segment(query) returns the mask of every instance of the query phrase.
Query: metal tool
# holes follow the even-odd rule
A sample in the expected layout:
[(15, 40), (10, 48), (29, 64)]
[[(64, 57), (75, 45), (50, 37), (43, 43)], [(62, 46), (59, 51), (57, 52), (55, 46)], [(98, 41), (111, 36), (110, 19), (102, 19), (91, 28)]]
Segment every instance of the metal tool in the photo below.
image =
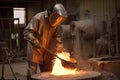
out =
[(5, 80), (4, 75), (4, 71), (5, 67), (4, 69), (5, 65), (5, 62), (6, 60), (9, 65), (13, 75), (15, 79), (16, 80), (17, 80), (17, 78), (13, 70), (10, 62), (8, 58), (8, 53), (9, 53), (8, 49), (7, 44), (6, 42), (0, 42), (0, 48), (2, 51), (2, 56), (1, 54), (2, 58), (2, 75), (0, 80)]
[[(59, 57), (55, 54), (52, 53), (54, 52), (52, 52), (46, 48), (43, 47), (39, 45), (38, 47), (39, 47), (43, 49), (52, 55), (56, 57), (61, 60), (62, 65), (64, 68), (71, 69), (75, 69), (77, 67), (77, 63), (76, 62), (68, 61), (65, 60)], [(34, 44), (32, 41), (28, 40), (30, 43)], [(76, 60), (74, 58), (70, 58), (72, 60)], [(38, 52), (40, 51), (37, 51), (37, 48), (36, 51)]]

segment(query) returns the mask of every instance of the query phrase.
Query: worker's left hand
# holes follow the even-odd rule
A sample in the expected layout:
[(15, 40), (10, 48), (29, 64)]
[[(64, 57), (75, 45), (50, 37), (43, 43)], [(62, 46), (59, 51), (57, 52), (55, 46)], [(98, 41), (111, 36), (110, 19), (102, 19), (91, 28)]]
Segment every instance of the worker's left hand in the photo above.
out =
[(70, 52), (62, 46), (64, 45), (62, 44), (57, 44), (57, 49), (56, 47), (57, 51), (58, 52)]

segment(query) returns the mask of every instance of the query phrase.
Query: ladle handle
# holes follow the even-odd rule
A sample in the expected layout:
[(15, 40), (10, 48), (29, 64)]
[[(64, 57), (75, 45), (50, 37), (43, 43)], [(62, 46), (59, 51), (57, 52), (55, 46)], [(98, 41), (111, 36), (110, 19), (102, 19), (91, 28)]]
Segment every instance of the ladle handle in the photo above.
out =
[(45, 48), (40, 46), (40, 47), (51, 54), (56, 57), (60, 59), (61, 61), (62, 59), (61, 58), (54, 54), (49, 50)]
[[(60, 59), (60, 60), (64, 60), (62, 59), (56, 55), (51, 52), (51, 51), (43, 47), (39, 44), (38, 48), (39, 47), (43, 49), (51, 54), (56, 57)], [(26, 40), (28, 41), (32, 44), (34, 44), (31, 40), (27, 39)]]

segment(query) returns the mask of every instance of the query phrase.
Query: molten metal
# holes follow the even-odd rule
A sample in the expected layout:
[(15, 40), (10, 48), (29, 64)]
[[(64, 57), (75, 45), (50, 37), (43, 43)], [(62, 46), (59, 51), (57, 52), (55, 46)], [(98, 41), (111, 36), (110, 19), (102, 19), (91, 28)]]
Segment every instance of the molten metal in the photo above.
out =
[[(74, 69), (70, 69), (72, 70), (64, 68), (61, 63), (61, 60), (57, 58), (56, 59), (53, 67), (52, 74), (57, 75), (65, 75), (72, 74), (76, 74), (76, 68)], [(69, 53), (64, 53), (66, 52), (62, 53), (59, 53), (58, 56), (63, 59), (69, 61), (70, 61), (70, 59), (69, 55), (70, 57)]]

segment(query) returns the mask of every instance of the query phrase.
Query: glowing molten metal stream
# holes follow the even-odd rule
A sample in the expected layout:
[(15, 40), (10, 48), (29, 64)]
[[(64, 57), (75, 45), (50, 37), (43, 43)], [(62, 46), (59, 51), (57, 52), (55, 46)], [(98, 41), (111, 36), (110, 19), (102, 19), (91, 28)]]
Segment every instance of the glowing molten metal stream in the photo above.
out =
[[(72, 70), (64, 68), (61, 63), (61, 60), (57, 58), (56, 57), (52, 71), (52, 74), (55, 75), (65, 75), (72, 74), (76, 74), (76, 69), (70, 69)], [(67, 61), (70, 61), (70, 54), (66, 52), (64, 52), (56, 54), (61, 58)]]

